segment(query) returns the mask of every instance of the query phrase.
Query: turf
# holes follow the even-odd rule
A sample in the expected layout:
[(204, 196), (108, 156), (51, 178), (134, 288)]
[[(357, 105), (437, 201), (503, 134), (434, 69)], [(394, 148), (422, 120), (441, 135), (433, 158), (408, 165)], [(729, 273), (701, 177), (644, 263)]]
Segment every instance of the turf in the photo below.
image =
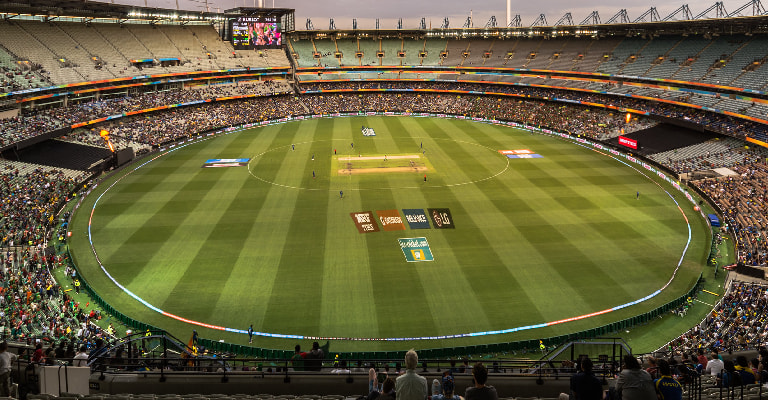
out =
[[(668, 194), (653, 180), (607, 156), (561, 140), (506, 127), (446, 119), (391, 117), (353, 117), (292, 122), (234, 133), (180, 148), (147, 164), (122, 179), (101, 198), (92, 218), (93, 244), (103, 264), (117, 281), (155, 307), (191, 320), (240, 329), (253, 325), (256, 331), (313, 336), (371, 338), (448, 335), (504, 329), (564, 319), (620, 305), (650, 294), (668, 282), (688, 240), (686, 220)], [(642, 304), (583, 320), (511, 334), (405, 343), (335, 341), (335, 350), (423, 348), (547, 337), (600, 325), (649, 310), (686, 292), (697, 278), (710, 248), (705, 224), (678, 192), (663, 186), (676, 196), (693, 227), (692, 243), (679, 274), (667, 290)], [(71, 243), (75, 260), (89, 283), (119, 311), (182, 336), (196, 328), (202, 337), (243, 343), (246, 335), (201, 328), (165, 317), (126, 295), (98, 269), (86, 237), (91, 204), (112, 181), (106, 181), (87, 199), (73, 222), (75, 233)], [(359, 233), (349, 213), (406, 208), (449, 208), (456, 228)], [(427, 182), (422, 172), (338, 174), (339, 157), (420, 154), (428, 160)], [(426, 236), (435, 261), (407, 263), (396, 239)], [(252, 158), (247, 167), (200, 168), (209, 158)], [(508, 159), (496, 150), (528, 149), (544, 156), (536, 159)], [(258, 346), (292, 349), (294, 340), (258, 338)], [(359, 126), (375, 127), (377, 137), (362, 137)]]

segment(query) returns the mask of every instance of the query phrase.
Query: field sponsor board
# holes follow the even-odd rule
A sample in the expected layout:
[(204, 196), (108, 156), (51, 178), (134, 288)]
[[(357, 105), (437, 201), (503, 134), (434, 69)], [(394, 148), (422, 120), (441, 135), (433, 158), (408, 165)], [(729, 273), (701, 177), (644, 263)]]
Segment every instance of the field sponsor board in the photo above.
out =
[(534, 152), (528, 149), (520, 149), (518, 150), (498, 150), (499, 153), (503, 155), (510, 155), (529, 154), (533, 154)]
[(619, 136), (618, 138), (618, 142), (620, 145), (628, 147), (633, 149), (637, 149), (637, 141), (633, 139), (628, 138), (624, 136)]
[(506, 157), (510, 159), (528, 159), (539, 158), (543, 158), (543, 156), (539, 154), (533, 153), (529, 154), (507, 154)]
[(375, 218), (371, 211), (366, 211), (364, 212), (355, 212), (350, 214), (360, 234), (361, 233), (378, 232), (379, 228)]
[(210, 159), (206, 160), (202, 167), (205, 168), (230, 167), (247, 166), (250, 159), (248, 158), (237, 158), (235, 159)]
[(406, 220), (409, 225), (410, 229), (429, 229), (431, 228), (427, 218), (426, 214), (423, 209), (402, 209), (403, 214)]
[(412, 262), (433, 261), (434, 259), (427, 240), (425, 237), (419, 237), (415, 238), (402, 238), (398, 239), (398, 242), (407, 262)]
[(405, 226), (401, 217), (397, 209), (392, 209), (390, 210), (377, 210), (376, 213), (381, 223), (382, 229), (385, 231), (390, 231), (405, 230)]
[(454, 221), (448, 208), (428, 208), (428, 213), (432, 220), (433, 225), (435, 229), (455, 229)]

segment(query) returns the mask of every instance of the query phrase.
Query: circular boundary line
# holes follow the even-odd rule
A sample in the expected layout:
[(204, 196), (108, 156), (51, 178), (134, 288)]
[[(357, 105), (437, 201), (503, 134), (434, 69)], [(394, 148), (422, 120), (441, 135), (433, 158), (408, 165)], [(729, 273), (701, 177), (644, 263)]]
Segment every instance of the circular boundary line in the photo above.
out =
[[(292, 145), (284, 145), (264, 151), (255, 155), (248, 161), (247, 168), (249, 175), (262, 182), (275, 186), (291, 189), (311, 191), (324, 191), (327, 189), (317, 188), (310, 188), (299, 186), (286, 185), (264, 179), (254, 174), (251, 170), (251, 161), (273, 151), (291, 146)], [(489, 176), (479, 179), (463, 182), (440, 185), (428, 185), (426, 186), (432, 188), (455, 187), (478, 183), (492, 179), (502, 174), (508, 170), (510, 163), (509, 158), (505, 157), (506, 165), (502, 170)], [(406, 186), (404, 187), (353, 188), (346, 189), (352, 191), (382, 190), (403, 189), (419, 189), (425, 186)], [(487, 149), (494, 153), (498, 152), (489, 146), (470, 142), (445, 138), (431, 138), (434, 140), (440, 140), (458, 143), (473, 145)], [(331, 142), (335, 140), (347, 140), (345, 139), (328, 139), (330, 140), (310, 141), (299, 142), (294, 144), (304, 144), (327, 141)], [(411, 138), (409, 137), (401, 137), (404, 138)]]
[[(596, 312), (554, 321), (499, 330), (464, 333), (450, 335), (411, 337), (391, 337), (385, 338), (363, 337), (333, 337), (311, 336), (262, 332), (253, 332), (254, 335), (265, 337), (294, 339), (299, 340), (332, 340), (355, 341), (415, 341), (451, 339), (506, 334), (541, 328), (590, 318), (626, 308), (646, 301), (658, 295), (670, 285), (676, 276), (692, 241), (692, 232), (690, 223), (681, 206), (670, 192), (650, 177), (635, 167), (612, 155), (588, 147), (584, 144), (576, 142), (575, 144), (611, 158), (631, 168), (661, 188), (675, 204), (685, 220), (688, 232), (688, 238), (680, 258), (668, 282), (660, 288), (648, 295), (639, 299)], [(207, 137), (200, 140), (195, 140), (169, 149), (142, 163), (118, 178), (101, 193), (94, 202), (90, 214), (88, 224), (88, 240), (96, 261), (104, 274), (118, 287), (125, 293), (148, 308), (164, 316), (189, 324), (232, 333), (249, 334), (247, 330), (225, 327), (192, 320), (165, 311), (151, 304), (137, 295), (121, 284), (108, 272), (97, 253), (93, 243), (91, 229), (93, 216), (97, 205), (103, 196), (118, 183), (142, 167), (161, 157), (192, 144), (196, 144), (212, 138)], [(531, 127), (511, 126), (515, 128), (544, 135), (549, 135), (545, 132), (537, 132)], [(232, 130), (225, 133), (239, 132), (243, 130), (269, 125), (260, 125), (238, 130)], [(489, 123), (502, 126), (510, 127), (510, 125), (496, 123), (489, 121), (471, 121)], [(434, 116), (440, 118), (448, 118), (449, 116), (442, 117)]]

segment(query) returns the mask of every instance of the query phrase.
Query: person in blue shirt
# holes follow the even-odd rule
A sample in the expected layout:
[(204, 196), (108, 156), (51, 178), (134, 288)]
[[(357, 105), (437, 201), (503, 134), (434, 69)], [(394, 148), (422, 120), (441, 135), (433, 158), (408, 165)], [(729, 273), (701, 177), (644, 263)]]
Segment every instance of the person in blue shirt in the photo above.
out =
[(678, 381), (671, 376), (671, 369), (669, 363), (663, 359), (658, 359), (658, 369), (661, 376), (660, 378), (655, 380), (654, 383), (659, 400), (682, 400), (682, 392), (683, 394), (682, 385)]
[(454, 379), (452, 375), (447, 375), (442, 378), (442, 394), (432, 395), (432, 400), (461, 400), (461, 396), (454, 394), (454, 390), (455, 386), (454, 383)]
[(750, 366), (748, 361), (746, 357), (742, 355), (736, 357), (735, 369), (739, 374), (743, 385), (747, 385), (756, 383), (756, 378), (755, 374), (753, 370)]

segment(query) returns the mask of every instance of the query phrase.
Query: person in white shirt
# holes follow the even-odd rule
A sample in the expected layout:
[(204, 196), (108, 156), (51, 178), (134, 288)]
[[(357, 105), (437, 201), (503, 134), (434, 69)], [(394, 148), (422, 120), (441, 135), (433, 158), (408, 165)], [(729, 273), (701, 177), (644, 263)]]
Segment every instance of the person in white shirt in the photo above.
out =
[(76, 367), (84, 367), (88, 366), (88, 358), (87, 347), (83, 345), (83, 346), (80, 347), (78, 352), (75, 356), (73, 360), (73, 366)]
[(0, 345), (0, 397), (10, 397), (10, 377), (13, 363), (18, 358), (17, 355), (8, 351), (8, 345), (6, 341), (3, 341)]
[(710, 359), (707, 364), (705, 371), (713, 376), (716, 376), (720, 374), (724, 368), (724, 364), (722, 360), (718, 356), (718, 354), (713, 352), (710, 356)]

